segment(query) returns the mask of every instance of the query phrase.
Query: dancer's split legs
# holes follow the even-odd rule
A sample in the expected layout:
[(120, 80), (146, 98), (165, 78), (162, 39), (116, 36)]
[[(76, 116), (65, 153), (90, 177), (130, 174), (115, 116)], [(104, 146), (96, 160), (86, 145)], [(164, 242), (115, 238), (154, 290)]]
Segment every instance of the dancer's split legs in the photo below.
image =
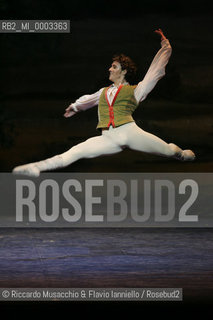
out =
[(45, 160), (20, 166), (14, 168), (13, 173), (16, 174), (22, 174), (32, 176), (39, 176), (40, 172), (43, 171), (53, 170), (59, 168), (65, 167), (82, 158), (94, 158), (103, 155), (111, 155), (122, 151), (126, 147), (130, 148), (130, 149), (162, 156), (175, 158), (182, 161), (191, 161), (195, 159), (194, 153), (190, 150), (183, 150), (174, 144), (172, 143), (169, 144), (154, 135), (144, 131), (133, 122), (114, 128), (110, 127), (109, 130), (104, 130), (101, 136), (91, 138), (73, 147), (67, 151), (61, 154)]

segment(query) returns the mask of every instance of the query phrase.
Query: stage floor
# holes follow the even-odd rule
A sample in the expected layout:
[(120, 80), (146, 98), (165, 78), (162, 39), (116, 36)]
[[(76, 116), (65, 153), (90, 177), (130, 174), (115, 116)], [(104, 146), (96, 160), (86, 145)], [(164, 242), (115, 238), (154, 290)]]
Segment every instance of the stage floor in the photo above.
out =
[(102, 287), (140, 287), (145, 288), (150, 287), (163, 288), (175, 287), (183, 288), (183, 299), (197, 301), (213, 300), (213, 234), (211, 229), (193, 229), (131, 228), (121, 229), (105, 228), (81, 229), (65, 228), (49, 229), (45, 228), (35, 229), (25, 228), (21, 229), (15, 228), (0, 228), (0, 287), (49, 287), (53, 288)]

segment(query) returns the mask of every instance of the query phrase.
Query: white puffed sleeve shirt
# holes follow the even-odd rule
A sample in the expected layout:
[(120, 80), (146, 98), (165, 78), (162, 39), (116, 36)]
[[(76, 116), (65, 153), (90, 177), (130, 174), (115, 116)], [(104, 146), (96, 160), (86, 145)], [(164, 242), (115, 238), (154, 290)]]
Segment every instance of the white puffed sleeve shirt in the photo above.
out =
[[(168, 39), (161, 40), (161, 49), (157, 53), (154, 58), (143, 80), (138, 83), (134, 91), (135, 98), (138, 103), (146, 99), (147, 95), (152, 91), (156, 84), (165, 74), (165, 68), (168, 62), (171, 55), (172, 49)], [(78, 99), (73, 103), (71, 105), (74, 111), (78, 112), (79, 111), (84, 111), (98, 104), (100, 96), (104, 88), (99, 89), (96, 93), (84, 95)], [(118, 89), (114, 84), (108, 89), (107, 93), (109, 102), (111, 103)]]

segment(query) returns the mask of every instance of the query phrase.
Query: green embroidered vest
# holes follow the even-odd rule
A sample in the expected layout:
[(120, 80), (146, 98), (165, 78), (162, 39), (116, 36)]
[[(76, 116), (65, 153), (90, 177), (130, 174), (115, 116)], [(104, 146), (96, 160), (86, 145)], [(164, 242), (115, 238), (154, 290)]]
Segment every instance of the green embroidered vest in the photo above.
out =
[(121, 85), (118, 89), (114, 99), (112, 103), (110, 104), (107, 98), (107, 92), (108, 88), (105, 88), (102, 93), (99, 100), (98, 110), (99, 122), (96, 128), (102, 128), (111, 126), (116, 127), (122, 125), (129, 122), (133, 122), (132, 114), (138, 106), (138, 103), (135, 98), (134, 94), (134, 90), (137, 86), (127, 85)]

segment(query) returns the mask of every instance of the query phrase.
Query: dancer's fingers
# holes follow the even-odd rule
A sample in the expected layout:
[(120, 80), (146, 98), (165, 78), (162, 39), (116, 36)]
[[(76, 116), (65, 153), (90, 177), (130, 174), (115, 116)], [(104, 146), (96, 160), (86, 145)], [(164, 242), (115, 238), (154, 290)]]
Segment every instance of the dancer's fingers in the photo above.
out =
[(69, 117), (69, 112), (65, 112), (64, 115), (64, 117), (67, 117), (65, 118)]
[(71, 105), (70, 105), (64, 110), (67, 111), (71, 110)]
[(155, 32), (161, 34), (163, 34), (163, 31), (159, 28), (160, 29), (156, 29)]
[(73, 116), (76, 112), (74, 111), (68, 111), (64, 113), (64, 117), (68, 118), (69, 117)]

